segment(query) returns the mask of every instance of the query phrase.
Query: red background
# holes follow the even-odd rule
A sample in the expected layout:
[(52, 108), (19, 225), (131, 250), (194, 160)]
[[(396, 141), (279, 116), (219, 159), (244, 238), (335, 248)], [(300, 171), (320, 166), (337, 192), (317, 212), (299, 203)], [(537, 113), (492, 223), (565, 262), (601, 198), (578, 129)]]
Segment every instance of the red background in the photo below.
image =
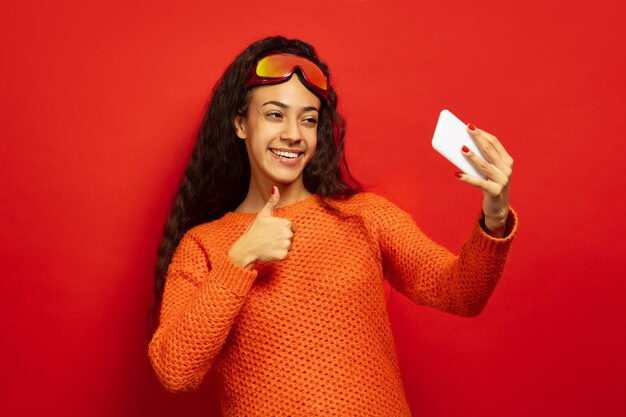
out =
[(314, 2), (154, 2), (25, 1), (3, 4), (0, 17), (1, 46), (1, 247), (1, 415), (94, 416), (219, 416), (215, 380), (210, 376), (197, 393), (173, 395), (160, 388), (146, 357), (145, 315), (152, 302), (153, 266), (165, 217), (190, 151), (211, 87), (227, 65), (249, 42), (274, 33), (309, 40), (330, 66), (348, 124), (347, 155), (357, 178), (412, 213), (426, 234), (457, 252), (480, 208), (481, 192), (454, 179), (454, 168), (431, 149), (430, 142), (439, 110), (445, 108), (499, 137), (516, 160), (511, 203), (520, 213), (520, 228), (502, 280), (482, 316), (467, 320), (417, 306), (393, 292), (389, 309), (408, 399), (415, 416), (555, 416), (624, 415), (626, 411), (624, 305), (626, 284), (623, 140), (626, 129), (624, 13), (618, 1), (573, 2), (431, 1), (318, 0)]

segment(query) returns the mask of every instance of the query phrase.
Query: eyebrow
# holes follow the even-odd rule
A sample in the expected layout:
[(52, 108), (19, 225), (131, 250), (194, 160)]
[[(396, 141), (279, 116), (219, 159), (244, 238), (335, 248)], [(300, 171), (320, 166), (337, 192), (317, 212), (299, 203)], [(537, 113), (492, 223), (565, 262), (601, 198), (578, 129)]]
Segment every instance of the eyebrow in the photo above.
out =
[[(287, 108), (291, 107), (284, 103), (277, 101), (269, 101), (260, 106), (262, 107), (269, 104), (275, 105), (284, 109), (289, 109)], [(309, 106), (301, 108), (304, 111), (311, 111), (313, 110), (318, 112), (319, 114), (319, 109), (313, 106)]]

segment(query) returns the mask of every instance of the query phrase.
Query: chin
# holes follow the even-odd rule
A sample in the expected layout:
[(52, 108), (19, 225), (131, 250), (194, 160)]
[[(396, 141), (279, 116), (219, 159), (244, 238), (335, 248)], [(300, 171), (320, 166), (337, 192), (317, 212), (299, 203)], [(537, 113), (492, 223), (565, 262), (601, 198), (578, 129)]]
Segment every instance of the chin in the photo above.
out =
[(296, 183), (299, 182), (300, 177), (299, 176), (295, 177), (289, 176), (275, 176), (275, 175), (269, 177), (272, 182), (277, 185), (279, 184), (281, 185), (288, 186)]

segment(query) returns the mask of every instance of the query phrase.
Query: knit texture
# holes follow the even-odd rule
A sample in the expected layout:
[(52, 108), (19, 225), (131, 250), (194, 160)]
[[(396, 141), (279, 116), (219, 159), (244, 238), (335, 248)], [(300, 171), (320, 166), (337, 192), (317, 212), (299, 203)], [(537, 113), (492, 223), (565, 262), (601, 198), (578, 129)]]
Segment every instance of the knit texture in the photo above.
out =
[(346, 200), (331, 202), (349, 217), (341, 219), (324, 210), (317, 195), (275, 210), (273, 215), (291, 219), (297, 227), (288, 259), (279, 262), (257, 263), (250, 272), (232, 263), (226, 253), (254, 219), (256, 214), (229, 212), (220, 219), (195, 227), (186, 233), (176, 250), (168, 271), (163, 297), (160, 324), (149, 345), (149, 356), (158, 378), (167, 389), (174, 391), (191, 390), (198, 386), (211, 367), (216, 367), (223, 416), (411, 416), (405, 396), (386, 308), (384, 278), (394, 288), (417, 303), (463, 316), (474, 316), (483, 309), (502, 272), (510, 245), (517, 228), (517, 215), (511, 209), (505, 239), (493, 238), (483, 231), (478, 220), (458, 256), (432, 241), (419, 229), (410, 215), (386, 199), (373, 193), (360, 193)]

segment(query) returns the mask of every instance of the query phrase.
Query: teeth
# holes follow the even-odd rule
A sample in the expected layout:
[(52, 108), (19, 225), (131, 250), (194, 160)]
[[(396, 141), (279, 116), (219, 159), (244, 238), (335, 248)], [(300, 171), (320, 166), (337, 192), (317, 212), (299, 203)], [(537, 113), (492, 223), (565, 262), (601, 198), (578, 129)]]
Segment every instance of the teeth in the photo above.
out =
[(292, 158), (290, 159), (297, 158), (299, 155), (299, 153), (288, 152), (271, 149), (270, 149), (274, 154), (288, 158)]

